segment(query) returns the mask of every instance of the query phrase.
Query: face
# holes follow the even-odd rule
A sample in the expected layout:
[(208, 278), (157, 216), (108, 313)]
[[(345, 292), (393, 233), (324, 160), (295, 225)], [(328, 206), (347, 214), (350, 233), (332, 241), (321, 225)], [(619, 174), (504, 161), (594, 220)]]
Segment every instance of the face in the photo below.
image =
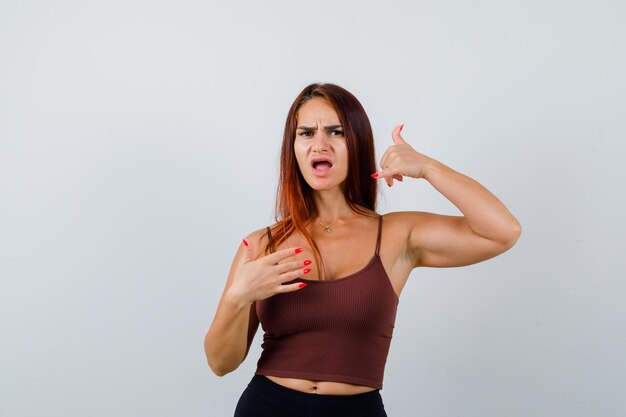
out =
[[(343, 127), (340, 122), (337, 114), (330, 104), (323, 98), (315, 98), (308, 101), (300, 107), (297, 116), (297, 126), (294, 144), (295, 155), (301, 172), (309, 185), (316, 190), (327, 190), (337, 187), (342, 188), (348, 172), (348, 150)], [(319, 160), (323, 162), (315, 162)]]

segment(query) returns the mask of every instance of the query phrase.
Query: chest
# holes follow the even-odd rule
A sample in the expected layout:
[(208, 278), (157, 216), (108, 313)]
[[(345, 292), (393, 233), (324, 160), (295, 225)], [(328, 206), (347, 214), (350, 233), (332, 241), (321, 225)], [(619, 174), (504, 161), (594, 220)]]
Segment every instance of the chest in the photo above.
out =
[(312, 270), (303, 277), (309, 280), (336, 280), (351, 276), (361, 271), (370, 264), (377, 254), (375, 230), (335, 230), (330, 234), (319, 232), (310, 234), (319, 252), (316, 258), (316, 252), (307, 240), (302, 237), (292, 237), (282, 244), (279, 249), (290, 247), (301, 247), (305, 250), (294, 260), (312, 260), (311, 264), (306, 266)]
[(369, 334), (390, 331), (393, 327), (398, 301), (396, 294), (380, 262), (380, 258), (375, 257), (367, 266), (353, 275), (330, 281), (322, 281), (298, 279), (293, 281), (304, 281), (308, 283), (307, 287), (298, 291), (278, 294), (256, 302), (257, 316), (264, 329), (276, 337), (285, 336), (305, 332), (319, 332), (329, 334)]

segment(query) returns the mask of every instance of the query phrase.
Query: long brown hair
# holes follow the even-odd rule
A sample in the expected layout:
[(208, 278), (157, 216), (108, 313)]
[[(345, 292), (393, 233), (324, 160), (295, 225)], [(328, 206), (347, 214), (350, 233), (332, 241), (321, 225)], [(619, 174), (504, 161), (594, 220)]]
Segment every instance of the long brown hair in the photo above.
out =
[[(322, 84), (314, 83), (304, 88), (294, 101), (288, 113), (285, 125), (280, 161), (280, 173), (276, 198), (275, 215), (276, 224), (271, 227), (272, 243), (278, 246), (296, 231), (300, 232), (312, 248), (320, 273), (324, 271), (323, 262), (318, 248), (306, 228), (310, 219), (318, 215), (313, 198), (313, 189), (308, 185), (299, 169), (294, 150), (294, 144), (298, 111), (304, 103), (316, 97), (323, 98), (334, 108), (342, 125), (348, 151), (348, 174), (345, 182), (344, 195), (350, 209), (354, 212), (367, 215), (358, 205), (376, 212), (377, 186), (378, 182), (369, 177), (376, 169), (374, 142), (371, 126), (365, 110), (355, 96), (345, 89), (337, 85), (329, 83)], [(268, 252), (270, 245), (269, 240), (264, 249), (264, 253)]]

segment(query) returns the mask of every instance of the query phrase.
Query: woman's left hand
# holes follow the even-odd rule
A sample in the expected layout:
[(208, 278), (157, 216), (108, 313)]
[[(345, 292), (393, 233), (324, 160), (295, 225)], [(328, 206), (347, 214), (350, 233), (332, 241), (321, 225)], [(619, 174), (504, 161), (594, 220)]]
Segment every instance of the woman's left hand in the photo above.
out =
[(392, 137), (394, 145), (389, 146), (381, 159), (380, 166), (383, 170), (370, 175), (374, 178), (383, 178), (390, 187), (393, 183), (393, 178), (401, 182), (404, 176), (415, 178), (426, 178), (429, 165), (434, 160), (418, 152), (405, 142), (400, 133), (404, 125), (399, 125), (392, 132)]

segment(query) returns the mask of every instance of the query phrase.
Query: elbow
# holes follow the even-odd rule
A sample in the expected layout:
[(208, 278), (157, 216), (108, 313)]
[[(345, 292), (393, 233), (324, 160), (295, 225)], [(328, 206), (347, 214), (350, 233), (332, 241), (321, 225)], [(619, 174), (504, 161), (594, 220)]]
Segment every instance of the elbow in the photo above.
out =
[(522, 228), (520, 224), (516, 222), (516, 223), (512, 228), (504, 242), (505, 246), (508, 248), (510, 248), (515, 245), (522, 233)]
[(230, 369), (224, 366), (217, 364), (208, 361), (208, 365), (211, 370), (216, 376), (221, 377), (222, 377), (233, 371), (235, 369)]
[(209, 338), (209, 333), (206, 334), (204, 341), (204, 350), (207, 363), (208, 366), (214, 374), (220, 377), (224, 376), (230, 372), (224, 365), (223, 358), (218, 355), (219, 349), (212, 344)]
[(222, 377), (229, 373), (229, 372), (223, 369), (211, 366), (210, 367), (211, 369), (216, 376), (221, 377)]
[(218, 358), (209, 358), (207, 355), (207, 363), (212, 372), (217, 376), (220, 377), (224, 376), (232, 372), (238, 368), (239, 364), (229, 363), (227, 361), (221, 360)]

